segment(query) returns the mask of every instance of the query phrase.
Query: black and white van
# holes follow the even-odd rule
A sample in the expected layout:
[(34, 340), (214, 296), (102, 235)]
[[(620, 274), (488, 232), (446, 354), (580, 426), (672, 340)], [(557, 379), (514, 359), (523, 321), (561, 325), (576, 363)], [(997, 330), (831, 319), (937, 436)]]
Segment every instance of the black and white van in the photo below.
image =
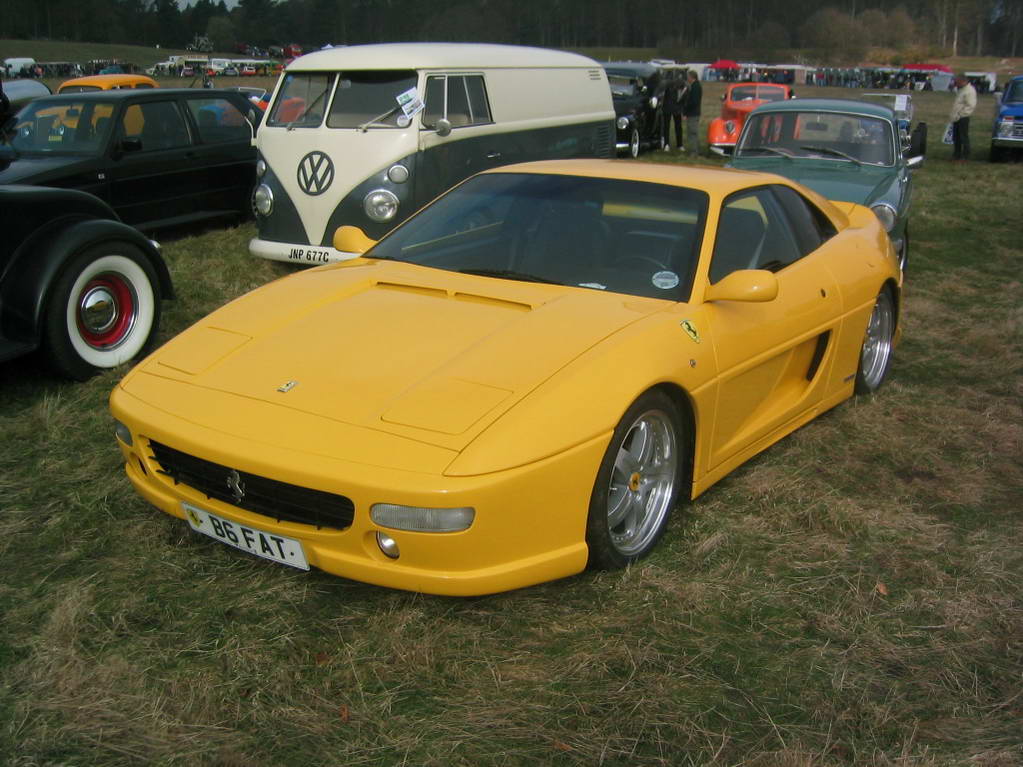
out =
[(354, 46), (323, 50), (297, 58), (282, 75), (256, 140), (259, 156), (253, 202), (259, 234), (249, 242), (255, 256), (284, 261), (318, 263), (355, 257), (332, 247), (333, 234), (342, 225), (356, 226), (375, 241), (446, 189), (473, 174), (495, 166), (531, 160), (615, 156), (615, 117), (607, 77), (601, 65), (585, 56), (545, 49), (499, 45), (414, 43)]

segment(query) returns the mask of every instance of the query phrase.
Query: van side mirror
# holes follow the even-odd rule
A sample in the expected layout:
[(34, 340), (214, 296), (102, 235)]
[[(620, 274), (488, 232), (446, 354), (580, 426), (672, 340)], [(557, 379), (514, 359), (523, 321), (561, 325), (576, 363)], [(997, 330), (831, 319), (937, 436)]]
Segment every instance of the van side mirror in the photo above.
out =
[(704, 295), (704, 302), (721, 301), (730, 301), (756, 303), (772, 301), (777, 297), (779, 287), (777, 278), (774, 273), (766, 270), (753, 270), (746, 269), (735, 271), (707, 288)]
[(436, 122), (435, 129), (438, 136), (445, 137), (451, 134), (452, 128), (451, 122), (443, 117)]
[(344, 225), (336, 230), (333, 239), (333, 244), (334, 248), (343, 253), (353, 253), (361, 255), (374, 245), (376, 241), (368, 237), (360, 228), (349, 225)]

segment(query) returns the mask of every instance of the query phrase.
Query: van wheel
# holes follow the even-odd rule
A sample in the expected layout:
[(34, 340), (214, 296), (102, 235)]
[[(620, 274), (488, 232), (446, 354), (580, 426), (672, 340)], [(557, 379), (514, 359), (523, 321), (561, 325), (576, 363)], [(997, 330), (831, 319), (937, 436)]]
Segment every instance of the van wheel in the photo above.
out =
[(43, 348), (50, 367), (60, 374), (76, 380), (85, 380), (100, 370), (115, 367), (136, 357), (146, 350), (154, 339), (161, 312), (160, 285), (153, 266), (139, 249), (127, 243), (109, 242), (83, 249), (68, 262), (50, 292), (45, 310)]
[(629, 156), (634, 159), (638, 157), (640, 152), (640, 138), (638, 128), (634, 127), (630, 136), (629, 149)]

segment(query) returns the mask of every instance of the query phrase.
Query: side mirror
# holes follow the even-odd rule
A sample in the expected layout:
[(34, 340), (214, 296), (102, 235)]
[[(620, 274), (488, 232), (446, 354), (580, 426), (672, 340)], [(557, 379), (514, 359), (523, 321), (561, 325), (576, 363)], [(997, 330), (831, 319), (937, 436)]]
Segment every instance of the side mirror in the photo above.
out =
[(361, 255), (374, 245), (376, 241), (368, 237), (360, 228), (348, 224), (337, 229), (333, 238), (333, 247), (343, 253), (353, 253)]
[(443, 117), (436, 122), (435, 129), (438, 136), (443, 137), (450, 135), (452, 128), (451, 122)]
[(769, 302), (775, 299), (778, 293), (778, 282), (774, 273), (764, 270), (751, 270), (747, 269), (733, 272), (706, 289), (704, 296), (704, 302), (725, 301), (731, 301), (753, 303)]

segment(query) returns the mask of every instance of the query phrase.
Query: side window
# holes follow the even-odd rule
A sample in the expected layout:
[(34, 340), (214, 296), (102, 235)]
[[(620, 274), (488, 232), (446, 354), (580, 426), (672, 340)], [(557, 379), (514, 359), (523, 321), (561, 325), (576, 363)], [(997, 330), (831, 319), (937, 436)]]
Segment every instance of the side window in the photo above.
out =
[(189, 98), (186, 103), (198, 128), (199, 138), (202, 143), (219, 143), (231, 141), (244, 141), (251, 138), (251, 131), (243, 114), (233, 103), (223, 98)]
[(709, 274), (711, 283), (715, 283), (734, 271), (748, 269), (767, 269), (776, 272), (801, 257), (787, 219), (778, 202), (767, 187), (736, 194), (727, 200), (721, 210)]
[(449, 120), (453, 128), (471, 125), (486, 124), (492, 122), (484, 82), (482, 75), (443, 75), (427, 77), (424, 124), (433, 126), (442, 117)]
[(797, 192), (789, 187), (778, 185), (773, 188), (776, 195), (790, 222), (801, 255), (806, 255), (814, 251), (823, 243), (836, 234), (835, 227), (823, 212)]
[(122, 129), (124, 136), (137, 136), (141, 139), (143, 151), (162, 150), (187, 146), (190, 142), (188, 131), (184, 119), (173, 101), (146, 102), (128, 107), (122, 120)]

